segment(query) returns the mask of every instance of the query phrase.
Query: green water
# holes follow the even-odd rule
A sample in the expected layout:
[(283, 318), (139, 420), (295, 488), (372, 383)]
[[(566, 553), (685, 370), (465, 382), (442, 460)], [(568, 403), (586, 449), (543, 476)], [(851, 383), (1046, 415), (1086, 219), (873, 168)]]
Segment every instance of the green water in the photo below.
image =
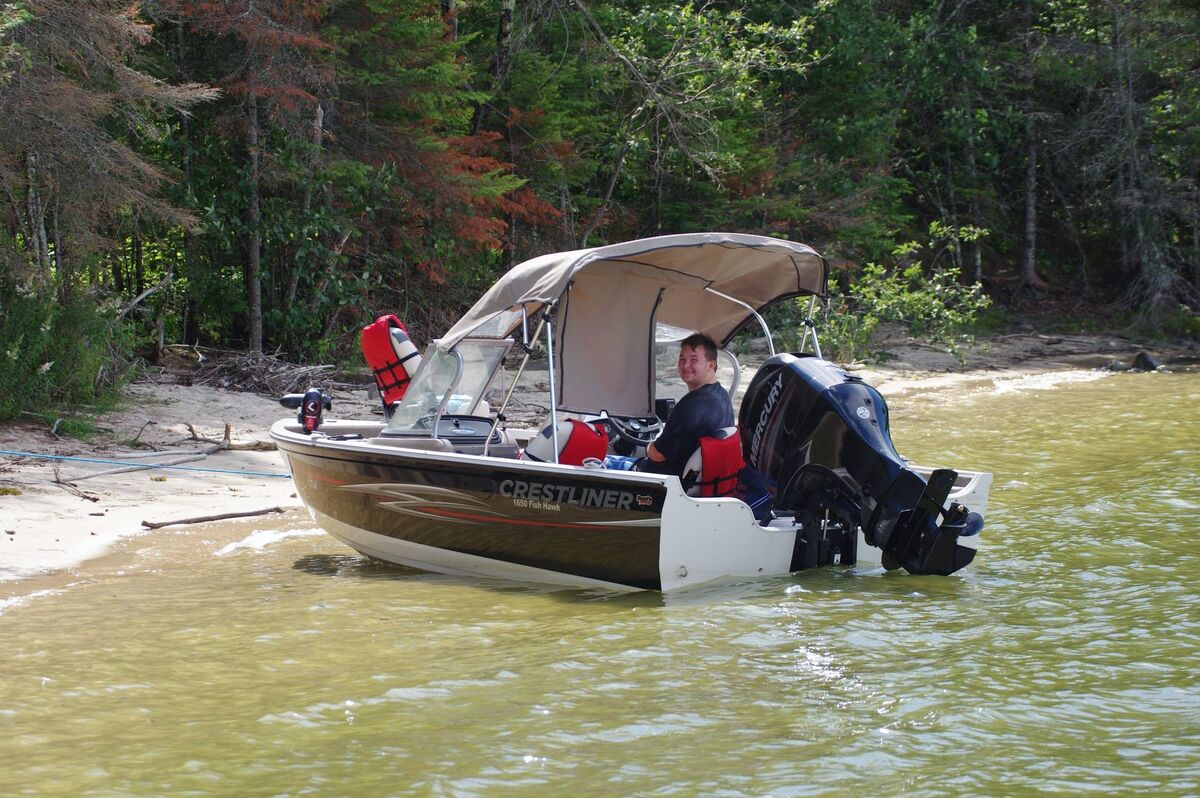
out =
[(1001, 394), (954, 393), (891, 401), (899, 451), (923, 463), (975, 465), (995, 472), (985, 546), (969, 573), (947, 578), (832, 570), (674, 596), (557, 591), (423, 574), (366, 562), (312, 529), (306, 517), (195, 528), (144, 538), (52, 587), (0, 609), (0, 793), (7, 795), (885, 796), (1116, 795), (1200, 795), (1200, 591), (1197, 586), (1200, 485), (1200, 376), (1150, 374), (1067, 381), (1017, 381)]

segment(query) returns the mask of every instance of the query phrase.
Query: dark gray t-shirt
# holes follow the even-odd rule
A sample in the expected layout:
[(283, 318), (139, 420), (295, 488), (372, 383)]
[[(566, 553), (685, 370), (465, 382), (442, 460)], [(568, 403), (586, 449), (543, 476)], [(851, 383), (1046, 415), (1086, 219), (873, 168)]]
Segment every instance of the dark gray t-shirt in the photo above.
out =
[(724, 428), (735, 424), (730, 396), (720, 383), (709, 383), (686, 394), (676, 405), (665, 425), (663, 432), (655, 442), (655, 447), (667, 460), (663, 463), (646, 463), (655, 472), (681, 474), (685, 463), (697, 447), (699, 438), (711, 435)]

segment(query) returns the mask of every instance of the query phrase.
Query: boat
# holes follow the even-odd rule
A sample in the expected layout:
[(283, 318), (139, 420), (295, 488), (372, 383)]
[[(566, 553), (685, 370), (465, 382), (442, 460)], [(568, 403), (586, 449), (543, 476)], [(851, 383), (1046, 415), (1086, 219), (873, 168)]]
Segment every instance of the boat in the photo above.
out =
[[(300, 412), (273, 425), (271, 434), (316, 525), (367, 557), (433, 572), (612, 590), (676, 591), (716, 583), (793, 574), (814, 568), (901, 569), (912, 574), (953, 575), (971, 562), (977, 550), (992, 476), (984, 472), (915, 467), (897, 453), (890, 436), (887, 403), (874, 387), (822, 357), (811, 310), (827, 296), (828, 264), (806, 244), (756, 235), (714, 232), (662, 236), (535, 257), (508, 270), (444, 335), (429, 344), (405, 393), (384, 421), (325, 418), (330, 400), (318, 388), (284, 402)], [(565, 462), (573, 423), (606, 433), (606, 452), (637, 453), (660, 432), (672, 404), (658, 375), (664, 349), (696, 330), (718, 342), (729, 377), (747, 474), (766, 492), (768, 511), (737, 495), (704, 496), (678, 475), (605, 468), (601, 457)], [(507, 411), (530, 358), (544, 359), (550, 404), (542, 424), (510, 424)], [(797, 302), (808, 314), (799, 352), (778, 352), (763, 312), (784, 300)], [(740, 367), (729, 345), (737, 334), (757, 329), (768, 343), (764, 359), (743, 391), (738, 389)], [(547, 457), (530, 456), (540, 440)]]

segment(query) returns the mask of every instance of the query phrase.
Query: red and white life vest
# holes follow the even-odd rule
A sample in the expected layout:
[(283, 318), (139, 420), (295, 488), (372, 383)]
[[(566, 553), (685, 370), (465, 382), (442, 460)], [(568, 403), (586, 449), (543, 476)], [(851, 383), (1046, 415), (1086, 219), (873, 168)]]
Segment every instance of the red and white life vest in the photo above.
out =
[[(575, 419), (567, 419), (557, 424), (559, 450), (557, 462), (561, 464), (574, 465), (582, 465), (586, 458), (604, 459), (608, 445), (608, 434), (604, 424), (591, 424)], [(554, 448), (551, 425), (547, 425), (530, 442), (524, 452), (523, 458), (539, 462), (554, 462)]]
[(738, 483), (738, 476), (745, 464), (740, 435), (737, 427), (726, 427), (711, 436), (700, 437), (697, 448), (685, 465), (682, 480), (692, 482), (686, 493), (692, 496), (711, 497), (727, 496), (733, 493)]
[(385, 409), (389, 409), (404, 396), (412, 377), (416, 372), (421, 362), (421, 356), (409, 338), (405, 326), (393, 315), (389, 314), (380, 317), (374, 322), (362, 328), (361, 345), (366, 362), (371, 367)]

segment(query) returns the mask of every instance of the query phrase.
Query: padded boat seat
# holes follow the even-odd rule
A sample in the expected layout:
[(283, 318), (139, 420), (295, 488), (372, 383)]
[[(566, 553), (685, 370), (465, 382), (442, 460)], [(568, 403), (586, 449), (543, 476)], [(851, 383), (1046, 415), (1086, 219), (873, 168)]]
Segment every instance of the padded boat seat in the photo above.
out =
[(722, 429), (712, 436), (706, 436), (699, 439), (699, 446), (686, 463), (681, 480), (688, 495), (704, 497), (732, 496), (738, 485), (738, 476), (745, 464), (740, 434), (736, 425)]

